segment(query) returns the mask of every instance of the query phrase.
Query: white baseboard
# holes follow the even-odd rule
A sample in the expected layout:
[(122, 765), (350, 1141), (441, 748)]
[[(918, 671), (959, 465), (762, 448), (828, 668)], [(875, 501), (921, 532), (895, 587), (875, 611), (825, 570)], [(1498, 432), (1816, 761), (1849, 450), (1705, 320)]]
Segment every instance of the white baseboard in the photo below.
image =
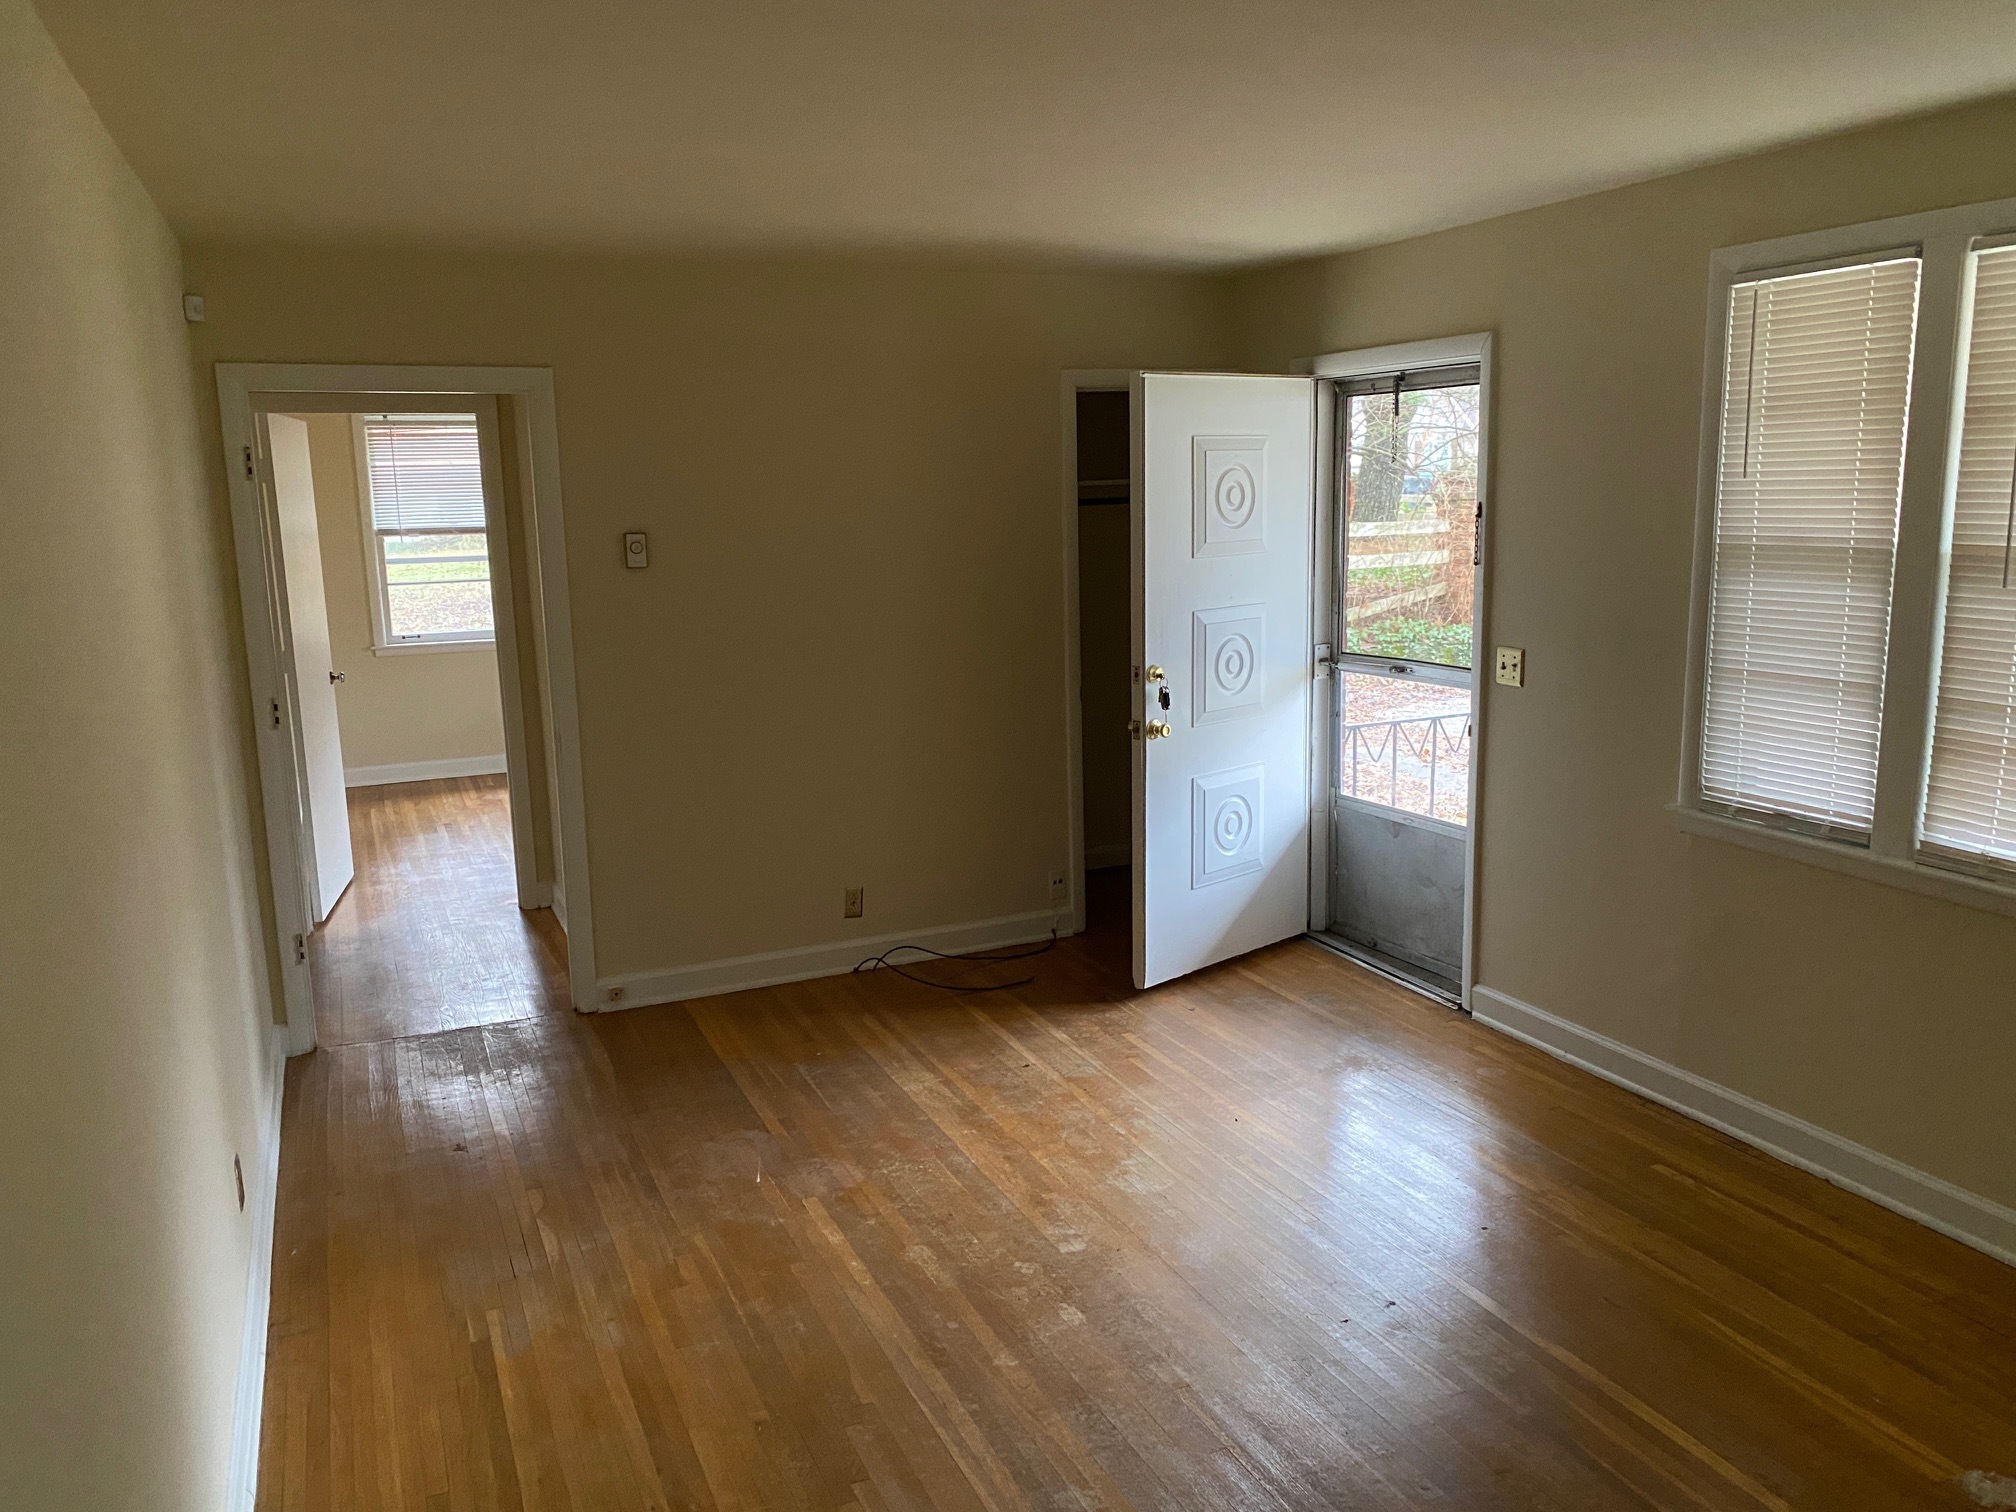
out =
[(271, 1038), (270, 1071), (273, 1092), (259, 1132), (260, 1148), (254, 1152), (247, 1178), (247, 1207), (251, 1222), (251, 1248), (232, 1429), (226, 1503), (227, 1512), (253, 1512), (256, 1498), (270, 1312), (282, 1114), (286, 1060), (286, 1030), (277, 1027)]
[[(671, 1002), (850, 972), (860, 961), (908, 943), (948, 953), (984, 950), (1031, 942), (1070, 932), (1068, 915), (1046, 911), (854, 939), (598, 979), (597, 1010), (610, 1011)], [(611, 1001), (610, 990), (620, 989), (620, 997)]]
[(1086, 847), (1084, 864), (1087, 871), (1127, 865), (1131, 863), (1131, 845), (1126, 842)]
[(1480, 1022), (1703, 1123), (2011, 1265), (2016, 1265), (2016, 1211), (1825, 1129), (1480, 984), (1472, 990), (1472, 1014)]
[(349, 788), (504, 773), (506, 769), (506, 757), (500, 754), (345, 768), (345, 785)]

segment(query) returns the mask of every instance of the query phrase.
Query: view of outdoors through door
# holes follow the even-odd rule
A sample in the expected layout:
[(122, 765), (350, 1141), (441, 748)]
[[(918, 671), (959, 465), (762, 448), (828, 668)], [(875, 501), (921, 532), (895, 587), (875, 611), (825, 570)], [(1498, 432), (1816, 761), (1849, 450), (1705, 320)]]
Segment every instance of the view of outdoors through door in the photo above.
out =
[(1472, 613), (1478, 490), (1479, 385), (1473, 368), (1363, 380), (1347, 385), (1342, 483), (1348, 524), (1343, 651), (1351, 660), (1340, 670), (1338, 784), (1341, 795), (1460, 826), (1467, 823), (1471, 732)]
[(1336, 468), (1342, 592), (1334, 653), (1337, 740), (1331, 814), (1330, 933), (1374, 964), (1449, 1002), (1459, 1002), (1466, 927), (1469, 800), (1473, 745), (1473, 612), (1479, 520), (1480, 367), (1476, 363), (1339, 380)]

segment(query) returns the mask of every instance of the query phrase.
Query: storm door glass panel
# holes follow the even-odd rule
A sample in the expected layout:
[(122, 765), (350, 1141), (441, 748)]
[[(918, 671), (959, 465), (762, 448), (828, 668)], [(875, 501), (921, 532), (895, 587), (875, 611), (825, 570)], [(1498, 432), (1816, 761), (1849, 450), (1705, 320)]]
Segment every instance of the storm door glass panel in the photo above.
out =
[(1339, 792), (1357, 800), (1458, 825), (1467, 824), (1471, 737), (1471, 693), (1469, 688), (1376, 674), (1344, 671), (1339, 673), (1341, 742), (1338, 770)]
[(1472, 368), (1349, 382), (1343, 466), (1347, 535), (1345, 652), (1468, 669), (1473, 665), (1472, 611), (1478, 511), (1479, 386)]

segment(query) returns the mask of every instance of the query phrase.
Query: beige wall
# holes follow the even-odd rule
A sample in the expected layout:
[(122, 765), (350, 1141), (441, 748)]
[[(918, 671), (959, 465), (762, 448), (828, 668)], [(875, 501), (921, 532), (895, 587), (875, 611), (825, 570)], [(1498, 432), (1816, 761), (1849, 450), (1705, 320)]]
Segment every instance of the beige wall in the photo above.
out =
[(336, 695), (345, 770), (459, 758), (502, 756), (504, 748), (496, 654), (490, 647), (374, 655), (365, 536), (350, 415), (306, 415), (334, 666), (347, 674)]
[(256, 1180), (262, 1124), (271, 1107), (270, 1021), (239, 739), (245, 712), (223, 579), (223, 542), (200, 461), (176, 245), (66, 71), (26, 0), (0, 0), (0, 503), (8, 539), (0, 564), (0, 1236), (0, 1507), (95, 1512), (137, 1508), (213, 1512), (222, 1505), (253, 1229), (234, 1195), (233, 1154)]
[(1714, 247), (2016, 193), (2016, 102), (2000, 102), (1720, 166), (1408, 242), (1240, 278), (1233, 289), (1248, 362), (1267, 367), (1319, 352), (1489, 329), (1498, 335), (1488, 640), (1528, 649), (1526, 688), (1486, 687), (1479, 981), (2005, 1203), (2016, 1202), (2016, 1130), (2008, 1081), (2016, 1050), (2016, 921), (1680, 833), (1666, 809), (1677, 783), (1701, 401), (1708, 255)]
[[(1049, 909), (1048, 873), (1066, 860), (1059, 372), (1066, 367), (1213, 363), (1226, 355), (1224, 290), (1209, 280), (1161, 275), (826, 260), (576, 261), (237, 247), (191, 248), (188, 279), (207, 296), (208, 323), (193, 330), (199, 360), (549, 365), (555, 370), (598, 967), (606, 975)], [(651, 567), (625, 570), (619, 538), (629, 528), (651, 532)], [(867, 886), (866, 918), (842, 922), (843, 889)]]

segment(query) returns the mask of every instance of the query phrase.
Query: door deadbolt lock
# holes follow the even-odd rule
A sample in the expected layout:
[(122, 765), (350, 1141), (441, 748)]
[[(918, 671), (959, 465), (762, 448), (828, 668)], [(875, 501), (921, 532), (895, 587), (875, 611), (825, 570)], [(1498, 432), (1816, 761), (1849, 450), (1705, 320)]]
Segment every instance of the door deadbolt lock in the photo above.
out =
[(1145, 726), (1145, 734), (1147, 739), (1154, 740), (1167, 737), (1172, 733), (1172, 726), (1168, 721), (1150, 719)]
[(1152, 684), (1162, 682), (1166, 676), (1164, 670), (1160, 665), (1149, 664), (1145, 670), (1145, 677), (1147, 682)]

